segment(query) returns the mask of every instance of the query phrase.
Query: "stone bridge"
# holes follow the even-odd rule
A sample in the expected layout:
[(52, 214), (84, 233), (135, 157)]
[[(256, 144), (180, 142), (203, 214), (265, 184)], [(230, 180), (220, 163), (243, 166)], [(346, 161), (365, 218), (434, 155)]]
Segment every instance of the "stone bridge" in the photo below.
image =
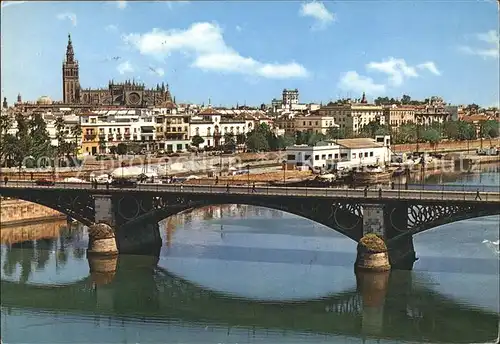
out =
[(17, 309), (36, 310), (83, 316), (106, 316), (116, 319), (133, 316), (157, 322), (179, 319), (194, 322), (207, 322), (218, 326), (258, 328), (266, 328), (283, 331), (304, 331), (355, 336), (359, 335), (413, 342), (425, 341), (463, 343), (492, 341), (497, 336), (498, 315), (460, 305), (436, 293), (421, 287), (415, 287), (411, 280), (411, 273), (402, 271), (373, 274), (357, 274), (357, 288), (318, 300), (274, 303), (237, 298), (204, 289), (178, 277), (157, 266), (158, 257), (150, 256), (121, 256), (89, 259), (91, 275), (72, 284), (55, 286), (32, 285), (1, 280), (1, 305), (8, 312), (13, 312)]
[(36, 186), (29, 182), (19, 182), (0, 186), (0, 196), (17, 198), (44, 205), (57, 210), (89, 226), (98, 223), (105, 223), (114, 228), (118, 250), (122, 253), (155, 253), (161, 245), (161, 239), (156, 226), (152, 225), (146, 230), (136, 230), (142, 223), (153, 223), (185, 210), (209, 205), (226, 204), (244, 204), (275, 209), (301, 216), (324, 225), (337, 231), (357, 242), (367, 233), (377, 233), (388, 243), (391, 266), (399, 268), (411, 268), (415, 259), (412, 236), (423, 231), (445, 224), (472, 218), (500, 214), (500, 192), (482, 192), (478, 199), (476, 192), (466, 191), (428, 190), (364, 190), (321, 188), (310, 188), (231, 186), (220, 186), (157, 184), (141, 184), (136, 188), (110, 188), (100, 184), (96, 189), (89, 183), (58, 183), (50, 187)]

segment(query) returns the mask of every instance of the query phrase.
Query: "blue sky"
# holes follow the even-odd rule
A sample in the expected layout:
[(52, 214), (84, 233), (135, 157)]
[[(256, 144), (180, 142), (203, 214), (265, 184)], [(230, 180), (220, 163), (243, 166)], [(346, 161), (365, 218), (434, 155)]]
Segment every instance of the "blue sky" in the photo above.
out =
[(121, 81), (134, 78), (152, 86), (162, 82), (168, 83), (178, 102), (208, 102), (209, 97), (214, 105), (256, 104), (267, 103), (274, 97), (280, 97), (283, 88), (299, 88), (302, 102), (327, 102), (340, 96), (359, 97), (364, 90), (371, 99), (377, 96), (399, 97), (406, 93), (417, 99), (439, 94), (452, 103), (477, 103), (487, 106), (497, 104), (499, 99), (498, 14), (496, 1), (344, 1), (312, 2), (260, 1), (108, 2), (54, 2), (22, 3), (2, 2), (1, 25), (1, 75), (2, 95), (12, 102), (20, 91), (24, 100), (35, 100), (43, 94), (55, 100), (62, 100), (61, 67), (66, 48), (67, 36), (71, 32), (76, 57), (80, 64), (80, 83), (83, 88), (107, 87), (109, 80)]

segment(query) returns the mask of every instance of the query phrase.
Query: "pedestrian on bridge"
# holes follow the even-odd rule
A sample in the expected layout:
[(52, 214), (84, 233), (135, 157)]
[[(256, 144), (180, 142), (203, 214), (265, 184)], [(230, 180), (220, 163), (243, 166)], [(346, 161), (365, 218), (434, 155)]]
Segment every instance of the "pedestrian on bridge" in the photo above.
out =
[(4, 177), (4, 181), (5, 187), (7, 185), (8, 181), (8, 177), (6, 176)]
[(368, 191), (368, 186), (365, 186), (364, 191), (364, 196), (366, 199)]
[(482, 200), (479, 193), (479, 189), (477, 189), (476, 194), (475, 200)]
[(378, 191), (379, 197), (380, 199), (382, 196), (382, 190), (380, 187)]
[(226, 192), (229, 193), (229, 185), (227, 182), (226, 187)]

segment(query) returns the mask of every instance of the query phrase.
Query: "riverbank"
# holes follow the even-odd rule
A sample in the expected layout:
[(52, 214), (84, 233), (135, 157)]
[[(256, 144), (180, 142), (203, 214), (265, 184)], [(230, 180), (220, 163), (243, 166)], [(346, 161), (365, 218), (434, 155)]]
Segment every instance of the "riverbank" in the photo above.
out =
[(459, 141), (443, 141), (436, 144), (426, 143), (420, 143), (417, 145), (416, 143), (408, 144), (398, 144), (392, 145), (392, 150), (399, 153), (408, 152), (415, 152), (417, 151), (422, 152), (435, 153), (458, 152), (468, 152), (468, 154), (473, 153), (479, 148), (488, 148), (491, 146), (500, 146), (500, 139), (496, 139), (488, 140), (485, 139), (481, 140)]
[(50, 221), (66, 219), (66, 216), (57, 211), (47, 207), (37, 204), (21, 200), (1, 199), (0, 214), (0, 226), (2, 229), (5, 227), (34, 223), (44, 221)]

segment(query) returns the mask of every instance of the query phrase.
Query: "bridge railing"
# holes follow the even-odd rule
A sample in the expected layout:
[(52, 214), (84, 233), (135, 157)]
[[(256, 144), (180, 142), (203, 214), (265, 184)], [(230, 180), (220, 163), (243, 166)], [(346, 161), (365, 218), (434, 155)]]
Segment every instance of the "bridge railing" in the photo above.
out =
[(484, 192), (476, 190), (472, 191), (464, 185), (463, 190), (446, 190), (442, 185), (435, 185), (434, 190), (424, 189), (385, 188), (381, 189), (327, 188), (314, 188), (279, 186), (265, 186), (241, 185), (237, 186), (215, 185), (169, 184), (139, 184), (134, 188), (120, 188), (99, 184), (96, 189), (91, 183), (58, 182), (53, 186), (39, 186), (30, 181), (13, 181), (1, 187), (36, 189), (51, 189), (86, 190), (111, 193), (127, 191), (134, 192), (139, 191), (161, 193), (165, 192), (207, 194), (255, 195), (282, 196), (306, 196), (336, 198), (384, 199), (403, 199), (441, 200), (489, 202), (500, 202), (500, 190), (495, 192), (488, 191)]

